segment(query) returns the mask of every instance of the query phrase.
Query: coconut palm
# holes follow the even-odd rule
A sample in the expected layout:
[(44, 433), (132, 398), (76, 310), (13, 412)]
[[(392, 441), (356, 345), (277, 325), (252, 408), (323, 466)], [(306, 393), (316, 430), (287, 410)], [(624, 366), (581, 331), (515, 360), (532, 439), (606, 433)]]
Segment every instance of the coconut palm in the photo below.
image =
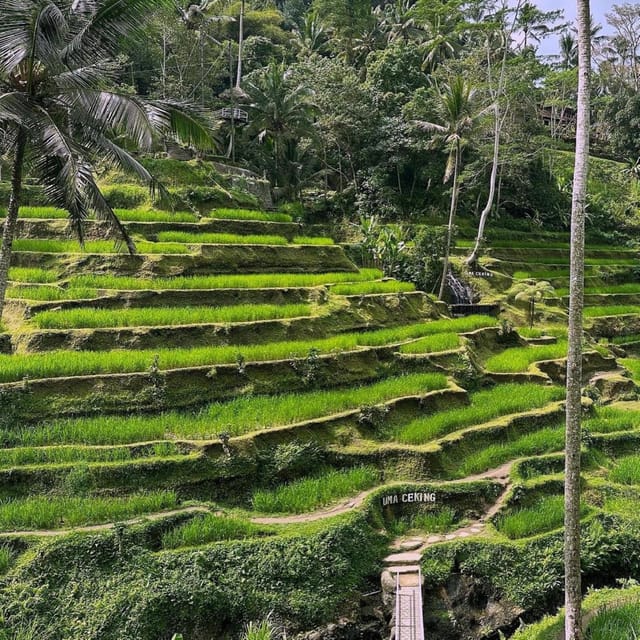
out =
[(482, 112), (474, 115), (475, 92), (463, 76), (458, 75), (448, 84), (436, 88), (437, 99), (435, 105), (439, 122), (417, 121), (416, 126), (422, 130), (434, 133), (443, 140), (448, 151), (448, 155), (444, 178), (445, 183), (452, 179), (452, 187), (446, 245), (439, 294), (439, 300), (443, 298), (449, 270), (449, 261), (451, 244), (459, 193), (459, 180), (462, 157), (462, 150), (465, 143), (465, 136), (471, 129), (475, 120)]
[(311, 93), (304, 85), (291, 82), (288, 78), (287, 69), (285, 65), (272, 62), (269, 66), (247, 81), (246, 88), (250, 102), (249, 109), (251, 113), (252, 129), (258, 141), (265, 146), (273, 162), (273, 178), (276, 186), (289, 186), (287, 182), (286, 159), (295, 154), (291, 146), (296, 146), (300, 138), (313, 136), (313, 106), (311, 102)]
[(150, 149), (163, 137), (174, 135), (182, 142), (204, 145), (212, 143), (211, 133), (203, 118), (178, 103), (166, 101), (146, 101), (113, 89), (111, 81), (118, 67), (112, 62), (122, 38), (139, 36), (150, 12), (160, 6), (173, 6), (169, 0), (3, 0), (0, 24), (0, 129), (3, 133), (1, 154), (11, 158), (11, 192), (0, 248), (0, 316), (3, 308), (12, 248), (25, 174), (38, 181), (51, 203), (67, 210), (71, 225), (82, 243), (84, 222), (91, 212), (107, 223), (113, 236), (125, 242), (129, 252), (135, 252), (135, 246), (97, 186), (93, 170), (98, 161), (126, 169), (148, 184), (153, 191), (158, 186), (152, 175), (130, 154), (129, 149)]
[(589, 0), (578, 0), (578, 102), (571, 225), (570, 288), (567, 371), (566, 378), (567, 397), (566, 406), (564, 560), (565, 566), (565, 640), (582, 640), (581, 600), (580, 517), (581, 429), (582, 343), (583, 335), (585, 214), (587, 203), (587, 179), (589, 154), (590, 116), (591, 38), (591, 25)]

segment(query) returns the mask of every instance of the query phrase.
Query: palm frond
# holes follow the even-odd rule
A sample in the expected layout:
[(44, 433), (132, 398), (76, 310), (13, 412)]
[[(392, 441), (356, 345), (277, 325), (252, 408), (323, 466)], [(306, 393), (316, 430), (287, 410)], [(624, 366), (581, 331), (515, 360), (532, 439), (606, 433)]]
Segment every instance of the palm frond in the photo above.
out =
[(2, 11), (0, 23), (0, 74), (7, 74), (19, 65), (22, 61), (26, 59), (33, 47), (32, 42), (33, 23), (37, 17), (38, 7), (36, 3), (31, 0), (5, 0), (2, 4)]
[(419, 129), (426, 132), (435, 132), (443, 134), (447, 133), (448, 130), (447, 127), (435, 123), (424, 121), (413, 121), (413, 124)]
[(80, 126), (85, 120), (85, 124), (91, 123), (95, 128), (111, 130), (117, 133), (123, 133), (142, 149), (148, 150), (152, 148), (155, 136), (154, 128), (144, 104), (134, 97), (108, 91), (101, 91), (83, 90), (64, 96), (64, 100), (68, 102), (72, 108), (79, 108), (80, 114), (71, 113), (72, 118), (79, 114), (78, 118)]
[(100, 56), (116, 54), (118, 46), (124, 36), (133, 36), (142, 33), (147, 23), (147, 18), (152, 11), (162, 8), (173, 8), (173, 0), (97, 0), (93, 2), (73, 2), (73, 13), (79, 24), (74, 35), (62, 51), (63, 58), (77, 61), (86, 60), (89, 55), (94, 56), (98, 53)]
[(152, 101), (145, 103), (149, 119), (160, 135), (174, 137), (181, 143), (207, 149), (215, 149), (218, 145), (214, 129), (217, 125), (204, 113), (191, 105), (175, 101), (164, 100), (162, 101)]
[(116, 234), (116, 238), (121, 239), (126, 245), (129, 253), (133, 255), (137, 252), (135, 244), (126, 229), (104, 197), (96, 183), (90, 167), (86, 166), (80, 175), (82, 190), (89, 206), (95, 213), (97, 218), (107, 223), (110, 229)]

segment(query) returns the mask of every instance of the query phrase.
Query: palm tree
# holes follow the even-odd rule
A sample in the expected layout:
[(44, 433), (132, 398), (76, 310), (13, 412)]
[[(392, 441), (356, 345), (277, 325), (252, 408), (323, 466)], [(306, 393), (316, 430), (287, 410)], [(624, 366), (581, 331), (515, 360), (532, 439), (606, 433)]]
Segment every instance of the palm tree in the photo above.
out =
[(93, 168), (98, 161), (125, 168), (147, 183), (153, 191), (159, 186), (153, 177), (129, 152), (126, 148), (149, 149), (162, 137), (174, 134), (183, 142), (206, 145), (212, 142), (209, 128), (199, 114), (191, 112), (178, 103), (143, 100), (111, 89), (109, 80), (118, 68), (111, 62), (123, 36), (139, 36), (149, 13), (160, 6), (173, 6), (170, 0), (10, 0), (3, 3), (0, 25), (0, 130), (4, 133), (1, 154), (11, 157), (11, 193), (0, 246), (0, 316), (3, 310), (13, 241), (26, 171), (42, 185), (51, 203), (67, 210), (71, 225), (82, 243), (83, 223), (91, 212), (107, 223), (112, 234), (126, 243), (129, 252), (135, 253), (135, 246), (97, 186)]
[(459, 180), (462, 156), (462, 150), (465, 141), (464, 136), (472, 127), (476, 116), (472, 115), (475, 92), (463, 76), (458, 75), (448, 84), (444, 85), (442, 89), (436, 88), (437, 96), (436, 107), (439, 123), (420, 121), (415, 124), (422, 130), (435, 133), (442, 137), (448, 150), (448, 156), (444, 178), (445, 183), (452, 179), (452, 187), (446, 245), (439, 294), (439, 300), (443, 298), (449, 270), (450, 251), (459, 193)]
[(573, 34), (569, 32), (565, 32), (561, 34), (559, 45), (560, 43), (560, 55), (561, 61), (560, 65), (563, 70), (575, 68), (577, 64), (577, 57), (578, 53), (576, 40)]
[(584, 285), (584, 245), (590, 127), (591, 25), (589, 0), (578, 0), (578, 102), (571, 228), (570, 285), (567, 373), (566, 382), (567, 393), (566, 406), (564, 558), (565, 568), (565, 640), (582, 640), (581, 592), (580, 531), (581, 416), (582, 354)]
[(276, 186), (288, 186), (287, 173), (283, 165), (287, 157), (296, 156), (291, 145), (295, 146), (301, 137), (313, 137), (313, 122), (312, 117), (314, 108), (311, 102), (311, 92), (302, 84), (296, 84), (289, 81), (286, 65), (273, 62), (248, 82), (246, 88), (249, 96), (252, 127), (258, 141), (268, 147), (273, 160), (273, 178)]

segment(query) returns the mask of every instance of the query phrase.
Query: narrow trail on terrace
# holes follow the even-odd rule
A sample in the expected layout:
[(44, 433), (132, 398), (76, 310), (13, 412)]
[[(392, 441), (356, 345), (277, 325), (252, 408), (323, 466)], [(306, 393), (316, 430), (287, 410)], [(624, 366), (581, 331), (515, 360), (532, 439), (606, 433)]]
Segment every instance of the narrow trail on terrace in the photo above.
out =
[[(132, 525), (141, 524), (148, 521), (156, 521), (171, 516), (192, 513), (214, 513), (222, 515), (220, 510), (212, 510), (203, 506), (192, 506), (184, 508), (142, 515), (132, 519), (100, 524), (58, 529), (41, 529), (13, 531), (0, 533), (0, 537), (33, 536), (49, 537), (58, 536), (70, 533), (97, 532), (113, 529), (117, 525)], [(290, 524), (311, 522), (328, 518), (343, 514), (360, 507), (369, 496), (379, 490), (380, 486), (364, 491), (338, 504), (309, 513), (301, 514), (277, 516), (251, 517), (250, 521), (256, 524)], [(438, 541), (453, 539), (448, 536), (459, 537), (466, 537), (463, 532), (474, 527), (480, 526), (500, 509), (506, 497), (507, 491), (510, 484), (509, 477), (513, 461), (499, 467), (480, 474), (469, 476), (451, 481), (434, 481), (434, 485), (456, 484), (486, 480), (496, 480), (505, 486), (504, 490), (496, 503), (477, 521), (469, 524), (465, 527), (444, 537), (438, 537)]]
[(201, 506), (193, 506), (167, 511), (157, 512), (130, 519), (100, 524), (58, 529), (19, 530), (0, 533), (0, 537), (31, 536), (51, 537), (78, 532), (99, 532), (115, 528), (118, 525), (135, 525), (150, 521), (157, 521), (167, 517), (184, 514), (195, 513), (209, 513), (211, 510)]

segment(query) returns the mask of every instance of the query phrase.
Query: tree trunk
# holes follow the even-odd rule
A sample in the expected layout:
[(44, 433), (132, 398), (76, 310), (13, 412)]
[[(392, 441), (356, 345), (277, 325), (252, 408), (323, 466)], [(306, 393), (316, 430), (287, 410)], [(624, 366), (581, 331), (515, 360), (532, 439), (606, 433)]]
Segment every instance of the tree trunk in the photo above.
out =
[(472, 265), (477, 261), (480, 255), (485, 226), (489, 215), (492, 209), (496, 191), (499, 161), (499, 155), (501, 131), (500, 114), (500, 110), (497, 97), (494, 109), (494, 116), (495, 120), (494, 127), (494, 146), (488, 198), (480, 217), (475, 245), (471, 253), (466, 260), (467, 265)]
[(577, 0), (579, 60), (578, 112), (577, 116), (576, 147), (573, 188), (571, 232), (570, 281), (570, 301), (568, 339), (565, 468), (565, 514), (564, 547), (565, 579), (565, 640), (582, 640), (582, 606), (580, 547), (580, 478), (582, 353), (583, 323), (585, 211), (586, 207), (590, 125), (590, 78), (591, 72), (590, 13), (589, 0)]
[(22, 188), (23, 168), (27, 137), (25, 132), (20, 128), (17, 137), (11, 180), (11, 192), (7, 214), (3, 225), (2, 242), (0, 248), (0, 319), (4, 309), (12, 251), (12, 246), (19, 210)]
[(438, 297), (439, 300), (443, 300), (449, 268), (449, 261), (455, 215), (457, 207), (459, 173), (461, 149), (460, 140), (456, 140), (454, 172), (452, 193), (445, 250), (443, 262), (443, 268)]
[(241, 88), (243, 59), (244, 39), (244, 24), (245, 4), (245, 0), (242, 0), (239, 22), (238, 58), (236, 81), (236, 87)]

